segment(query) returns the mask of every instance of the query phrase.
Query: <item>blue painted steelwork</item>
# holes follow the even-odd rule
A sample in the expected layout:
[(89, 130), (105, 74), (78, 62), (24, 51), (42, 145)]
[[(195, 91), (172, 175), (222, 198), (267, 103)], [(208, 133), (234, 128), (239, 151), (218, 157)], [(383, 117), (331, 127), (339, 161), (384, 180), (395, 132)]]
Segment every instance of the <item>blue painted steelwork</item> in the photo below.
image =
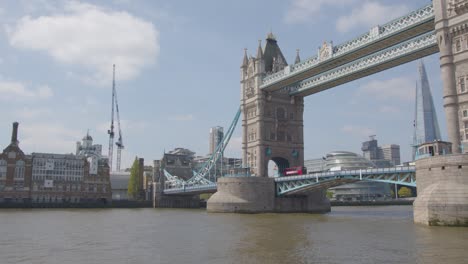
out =
[(166, 179), (165, 182), (166, 186), (183, 186), (184, 184), (184, 180), (178, 177), (171, 174), (166, 170), (164, 168), (163, 172)]
[(306, 95), (318, 92), (377, 72), (432, 54), (437, 53), (438, 49), (435, 32), (430, 32), (375, 53), (320, 74), (316, 75), (311, 78), (301, 81), (294, 85), (282, 88), (282, 90), (288, 90), (290, 95)]
[(204, 163), (201, 168), (198, 172), (194, 173), (193, 177), (186, 181), (183, 180), (175, 176), (171, 175), (165, 171), (164, 174), (169, 183), (165, 184), (164, 193), (171, 193), (170, 189), (171, 190), (185, 190), (190, 187), (196, 188), (206, 186), (210, 186), (216, 183), (218, 176), (217, 174), (211, 175), (210, 172), (215, 165), (223, 156), (224, 151), (229, 142), (232, 135), (235, 129), (241, 114), (241, 109), (239, 108), (229, 128), (225, 134), (222, 140), (218, 145), (215, 151), (211, 156), (209, 160)]
[(174, 187), (170, 189), (166, 189), (164, 190), (164, 194), (170, 195), (171, 194), (183, 195), (182, 194), (188, 195), (206, 193), (211, 193), (216, 192), (217, 188), (217, 184), (215, 183), (210, 183), (212, 184), (201, 185), (187, 186), (183, 185), (179, 187)]
[(408, 167), (402, 167), (378, 169), (355, 170), (327, 172), (296, 176), (275, 178), (276, 190), (277, 195), (288, 195), (304, 193), (313, 190), (320, 189), (324, 189), (340, 185), (357, 181), (368, 181), (381, 182), (416, 187), (415, 171), (415, 167), (410, 166)]
[[(332, 43), (324, 43), (325, 52), (321, 49), (319, 55), (289, 66), (278, 72), (265, 76), (262, 81), (260, 88), (265, 91), (272, 92), (304, 80), (313, 78), (320, 74), (346, 64), (375, 53), (385, 48), (391, 47), (415, 38), (423, 34), (434, 33), (434, 9), (431, 3), (425, 7), (421, 8), (381, 26), (377, 26), (371, 29), (366, 33), (356, 38), (334, 47)], [(400, 66), (407, 61), (401, 60)], [(422, 56), (426, 56), (430, 54), (422, 54)], [(409, 42), (414, 44), (414, 40)], [(438, 52), (438, 49), (432, 52)]]
[[(304, 175), (285, 177), (279, 177), (275, 178), (276, 194), (280, 196), (303, 194), (314, 190), (325, 189), (341, 185), (358, 181), (370, 181), (416, 187), (415, 166), (409, 166), (407, 167), (401, 167), (377, 169), (356, 170), (327, 172)], [(215, 192), (217, 188), (216, 182), (209, 184), (203, 184), (191, 186), (181, 186), (172, 188), (164, 191), (165, 194), (171, 194), (186, 195), (210, 192)]]

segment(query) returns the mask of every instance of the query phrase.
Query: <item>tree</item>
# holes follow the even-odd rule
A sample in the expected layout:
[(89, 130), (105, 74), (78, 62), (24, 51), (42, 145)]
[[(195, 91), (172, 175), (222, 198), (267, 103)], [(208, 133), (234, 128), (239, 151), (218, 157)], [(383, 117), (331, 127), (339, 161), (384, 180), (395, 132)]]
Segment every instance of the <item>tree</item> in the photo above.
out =
[(138, 178), (139, 170), (139, 164), (138, 159), (136, 156), (132, 166), (130, 170), (130, 176), (128, 184), (128, 189), (127, 193), (129, 197), (129, 198), (136, 199), (138, 198), (139, 188), (139, 176)]
[(398, 196), (402, 198), (407, 197), (412, 197), (412, 193), (411, 189), (410, 189), (407, 187), (401, 187), (398, 192)]

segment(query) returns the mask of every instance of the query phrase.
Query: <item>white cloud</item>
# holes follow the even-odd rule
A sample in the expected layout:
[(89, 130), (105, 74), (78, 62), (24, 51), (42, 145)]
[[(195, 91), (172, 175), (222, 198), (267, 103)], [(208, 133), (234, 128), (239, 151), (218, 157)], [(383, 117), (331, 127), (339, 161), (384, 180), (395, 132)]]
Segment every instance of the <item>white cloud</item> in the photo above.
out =
[(37, 89), (31, 89), (27, 88), (24, 84), (20, 82), (10, 81), (4, 81), (0, 80), (0, 93), (1, 95), (0, 100), (7, 101), (13, 100), (14, 101), (26, 99), (45, 99), (49, 98), (53, 96), (53, 92), (51, 88), (47, 85), (38, 87)]
[(358, 96), (367, 95), (380, 100), (394, 100), (394, 99), (406, 101), (413, 101), (415, 92), (415, 83), (412, 78), (404, 77), (397, 77), (392, 79), (386, 80), (375, 80), (371, 81), (364, 85), (358, 88), (357, 92)]
[(133, 79), (146, 66), (154, 62), (159, 54), (159, 33), (153, 24), (128, 13), (109, 10), (93, 5), (73, 1), (67, 2), (60, 13), (34, 18), (27, 16), (20, 19), (15, 26), (6, 27), (7, 34), (10, 44), (15, 48), (44, 51), (60, 63), (84, 66), (91, 73), (93, 79), (101, 84), (110, 82), (112, 75), (112, 64), (116, 64), (117, 78), (123, 80)]
[(190, 121), (194, 120), (194, 116), (191, 114), (187, 114), (185, 115), (177, 115), (169, 117), (168, 118), (169, 121)]
[(291, 4), (284, 18), (285, 22), (290, 24), (308, 22), (314, 19), (314, 15), (315, 17), (325, 5), (336, 7), (341, 7), (356, 2), (356, 0), (292, 0)]
[(374, 129), (367, 127), (360, 126), (354, 125), (344, 125), (341, 130), (346, 133), (361, 137), (368, 137), (368, 136), (376, 134), (376, 132)]
[(20, 124), (19, 133), (19, 137), (21, 146), (25, 152), (40, 152), (63, 153), (74, 153), (75, 151), (76, 141), (80, 140), (82, 136), (82, 131), (75, 130), (67, 128), (62, 125), (55, 124), (35, 123), (29, 123), (24, 125)]
[(49, 109), (43, 108), (35, 108), (23, 107), (23, 108), (17, 111), (16, 114), (17, 115), (21, 118), (24, 119), (31, 119), (41, 117), (39, 118), (44, 118), (44, 116), (47, 116), (51, 114), (53, 112)]
[(406, 5), (385, 5), (375, 1), (367, 1), (361, 6), (359, 6), (353, 9), (349, 15), (340, 17), (337, 22), (336, 27), (338, 31), (343, 32), (347, 32), (354, 28), (362, 26), (368, 28), (390, 21), (390, 20), (408, 13), (409, 9)]

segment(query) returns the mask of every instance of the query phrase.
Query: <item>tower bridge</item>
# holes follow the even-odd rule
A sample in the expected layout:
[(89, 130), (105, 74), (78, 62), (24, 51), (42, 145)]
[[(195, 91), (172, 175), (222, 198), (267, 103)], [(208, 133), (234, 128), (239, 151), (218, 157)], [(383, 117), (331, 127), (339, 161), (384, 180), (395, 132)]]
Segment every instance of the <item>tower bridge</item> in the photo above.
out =
[[(246, 51), (241, 66), (241, 93), (240, 108), (224, 139), (203, 169), (187, 182), (172, 176), (160, 176), (159, 196), (188, 195), (204, 192), (217, 192), (208, 200), (207, 209), (211, 212), (314, 212), (321, 213), (330, 211), (330, 204), (325, 195), (325, 189), (331, 186), (362, 180), (386, 182), (418, 187), (418, 197), (414, 204), (414, 221), (418, 223), (448, 225), (468, 225), (468, 154), (460, 153), (468, 140), (468, 121), (464, 117), (468, 109), (468, 90), (465, 86), (468, 78), (468, 0), (434, 0), (431, 4), (381, 26), (377, 26), (357, 38), (334, 47), (332, 43), (325, 42), (314, 57), (301, 61), (297, 56), (295, 64), (288, 65), (273, 33), (268, 34), (264, 48), (260, 42), (255, 57), (248, 56)], [(267, 165), (271, 159), (281, 168), (302, 166), (304, 162), (303, 117), (304, 97), (437, 52), (439, 52), (448, 135), (455, 154), (421, 159), (416, 162), (416, 167), (383, 171), (366, 170), (279, 178), (268, 178)], [(239, 119), (242, 119), (242, 152), (243, 166), (249, 169), (244, 177), (221, 177), (210, 175), (211, 168), (221, 156)]]
[[(295, 84), (348, 63), (404, 42), (413, 43), (415, 38), (423, 34), (430, 33), (434, 34), (434, 6), (431, 4), (426, 6), (394, 20), (381, 26), (375, 26), (367, 32), (356, 38), (334, 47), (332, 43), (324, 42), (317, 55), (289, 66), (275, 73), (267, 75), (262, 79), (261, 89), (268, 92), (272, 92)], [(431, 47), (437, 44), (434, 39), (431, 43), (425, 44)], [(437, 48), (432, 48), (431, 53), (439, 52)], [(430, 54), (422, 55), (419, 56), (426, 56)], [(404, 63), (403, 60), (400, 64)]]

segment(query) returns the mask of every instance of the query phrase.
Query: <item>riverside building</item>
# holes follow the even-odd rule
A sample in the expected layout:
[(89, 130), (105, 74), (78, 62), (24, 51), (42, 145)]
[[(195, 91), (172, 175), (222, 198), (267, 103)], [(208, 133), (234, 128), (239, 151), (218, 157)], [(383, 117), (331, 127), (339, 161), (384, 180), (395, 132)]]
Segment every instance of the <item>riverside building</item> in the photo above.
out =
[[(94, 203), (105, 204), (111, 201), (111, 191), (109, 179), (109, 169), (107, 158), (99, 156), (94, 152), (94, 156), (89, 153), (80, 153), (80, 155), (68, 154), (38, 153), (33, 153), (30, 155), (25, 155), (19, 147), (19, 141), (17, 140), (18, 128), (18, 123), (14, 122), (13, 127), (12, 140), (9, 146), (0, 155), (0, 203), (29, 203), (38, 204), (45, 203), (49, 204), (56, 203)], [(92, 139), (88, 134), (82, 141), (90, 140), (92, 146)]]

